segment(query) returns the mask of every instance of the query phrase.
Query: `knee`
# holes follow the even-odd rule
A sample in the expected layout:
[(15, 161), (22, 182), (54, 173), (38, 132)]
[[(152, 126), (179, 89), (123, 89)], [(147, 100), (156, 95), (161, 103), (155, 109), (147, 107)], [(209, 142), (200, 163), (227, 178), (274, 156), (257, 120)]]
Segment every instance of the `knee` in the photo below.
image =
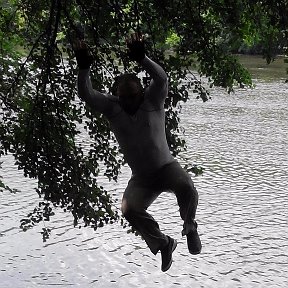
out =
[(121, 208), (122, 215), (127, 219), (133, 210), (131, 206), (128, 202), (127, 199), (123, 199), (122, 201)]
[(127, 212), (128, 208), (128, 204), (126, 199), (123, 199), (121, 205), (121, 211), (123, 216), (125, 217), (125, 215)]
[(187, 199), (185, 200), (189, 200), (186, 198), (192, 198), (193, 200), (198, 202), (198, 193), (191, 179), (186, 180), (188, 181), (184, 181), (178, 186), (178, 190), (183, 197)]
[(192, 181), (189, 177), (185, 178), (181, 180), (181, 182), (177, 185), (179, 190), (185, 191), (187, 193), (194, 193), (195, 190), (196, 192), (196, 190)]

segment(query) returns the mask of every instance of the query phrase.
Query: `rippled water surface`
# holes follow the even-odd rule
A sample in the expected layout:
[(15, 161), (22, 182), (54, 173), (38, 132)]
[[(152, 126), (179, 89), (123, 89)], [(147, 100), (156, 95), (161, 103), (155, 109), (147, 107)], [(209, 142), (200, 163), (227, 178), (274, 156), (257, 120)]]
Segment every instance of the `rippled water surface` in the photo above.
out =
[[(198, 164), (205, 168), (205, 175), (192, 178), (199, 192), (200, 200), (197, 217), (199, 229), (203, 244), (203, 252), (198, 256), (192, 256), (187, 251), (185, 239), (181, 237), (181, 222), (175, 197), (164, 192), (149, 209), (159, 222), (164, 232), (176, 238), (179, 244), (174, 254), (174, 261), (170, 270), (164, 274), (160, 270), (160, 255), (153, 256), (140, 238), (130, 234), (118, 224), (104, 227), (95, 232), (86, 228), (79, 229), (73, 228), (71, 216), (59, 211), (47, 226), (53, 229), (51, 238), (43, 244), (40, 233), (44, 223), (26, 232), (21, 232), (19, 228), (19, 220), (31, 210), (38, 201), (37, 196), (33, 189), (35, 183), (22, 178), (20, 173), (13, 165), (13, 159), (9, 156), (4, 159), (2, 173), (11, 187), (21, 189), (20, 193), (0, 192), (0, 288), (37, 287), (191, 287), (197, 288), (233, 287), (288, 287), (288, 176), (287, 136), (288, 104), (288, 84), (276, 80), (268, 82), (257, 81), (255, 90), (237, 90), (235, 95), (228, 96), (219, 90), (212, 91), (213, 100), (205, 103), (192, 99), (183, 106), (181, 117), (189, 149), (183, 155), (189, 162)], [(129, 169), (125, 166), (118, 184), (108, 183), (103, 177), (103, 182), (119, 202), (129, 177)]]

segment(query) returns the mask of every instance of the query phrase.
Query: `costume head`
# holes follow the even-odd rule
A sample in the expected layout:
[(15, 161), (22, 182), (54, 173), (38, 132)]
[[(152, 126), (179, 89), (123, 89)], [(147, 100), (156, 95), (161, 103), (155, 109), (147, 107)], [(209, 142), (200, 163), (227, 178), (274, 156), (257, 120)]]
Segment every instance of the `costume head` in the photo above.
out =
[(112, 87), (112, 94), (118, 97), (119, 99), (120, 104), (125, 111), (129, 114), (135, 114), (143, 100), (144, 94), (144, 90), (140, 80), (136, 75), (131, 73), (126, 73), (128, 74), (123, 74), (117, 77), (116, 78), (114, 83)]

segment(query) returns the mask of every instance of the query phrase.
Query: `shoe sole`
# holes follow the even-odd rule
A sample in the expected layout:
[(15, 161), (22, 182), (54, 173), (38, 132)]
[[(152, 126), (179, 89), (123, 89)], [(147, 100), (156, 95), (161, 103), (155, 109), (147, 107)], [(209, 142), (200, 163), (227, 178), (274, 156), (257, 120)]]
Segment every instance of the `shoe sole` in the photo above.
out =
[(197, 255), (201, 253), (201, 250), (197, 251), (193, 251), (192, 253), (189, 249), (189, 253), (193, 255)]
[[(171, 261), (169, 263), (165, 268), (166, 269), (162, 269), (162, 272), (165, 272), (170, 269), (171, 266), (173, 261), (172, 257), (171, 256)], [(173, 241), (172, 250), (172, 254), (176, 248), (178, 243), (177, 242), (174, 238)]]

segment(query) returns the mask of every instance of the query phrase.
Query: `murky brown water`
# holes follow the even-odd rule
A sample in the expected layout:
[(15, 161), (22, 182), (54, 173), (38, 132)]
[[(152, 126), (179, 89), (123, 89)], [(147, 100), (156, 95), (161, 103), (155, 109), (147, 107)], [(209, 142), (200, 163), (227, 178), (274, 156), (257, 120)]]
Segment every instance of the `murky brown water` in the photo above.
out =
[[(5, 157), (2, 172), (12, 187), (21, 189), (21, 193), (0, 192), (0, 288), (41, 287), (173, 287), (201, 287), (205, 288), (226, 287), (256, 287), (283, 288), (288, 286), (288, 171), (288, 85), (278, 78), (267, 82), (257, 80), (255, 90), (237, 90), (235, 95), (228, 96), (219, 89), (212, 92), (213, 100), (205, 103), (191, 99), (183, 108), (181, 117), (189, 149), (183, 156), (193, 163), (199, 164), (205, 168), (205, 175), (193, 178), (200, 195), (200, 202), (197, 216), (200, 234), (203, 242), (203, 253), (196, 257), (189, 254), (186, 247), (185, 238), (181, 237), (181, 223), (175, 197), (165, 193), (158, 198), (150, 210), (159, 222), (164, 231), (177, 239), (179, 244), (174, 254), (174, 263), (167, 273), (160, 272), (160, 255), (152, 255), (140, 238), (127, 233), (120, 225), (107, 226), (95, 232), (89, 229), (74, 229), (72, 223), (72, 217), (59, 211), (53, 220), (46, 225), (53, 229), (50, 241), (43, 243), (40, 233), (44, 223), (24, 233), (19, 230), (19, 220), (38, 202), (37, 195), (32, 189), (36, 184), (23, 178), (15, 168), (11, 157)], [(129, 169), (125, 166), (118, 184), (108, 183), (103, 177), (103, 183), (117, 199), (121, 197), (129, 176)]]

